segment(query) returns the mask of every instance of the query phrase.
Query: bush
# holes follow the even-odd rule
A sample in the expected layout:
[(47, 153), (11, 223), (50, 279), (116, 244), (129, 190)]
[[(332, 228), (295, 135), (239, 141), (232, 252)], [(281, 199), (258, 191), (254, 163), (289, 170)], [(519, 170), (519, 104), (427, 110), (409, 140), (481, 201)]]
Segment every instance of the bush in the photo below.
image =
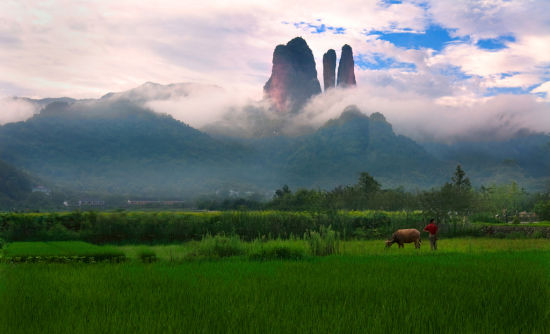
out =
[(5, 247), (6, 243), (4, 239), (0, 238), (0, 249), (3, 249)]
[(259, 260), (263, 261), (268, 260), (298, 260), (304, 258), (304, 253), (302, 249), (295, 247), (286, 246), (282, 245), (277, 245), (273, 246), (263, 246), (258, 250), (253, 252), (248, 256), (252, 260)]
[(144, 263), (148, 263), (155, 262), (157, 259), (156, 253), (152, 250), (148, 248), (140, 248), (137, 253), (139, 259)]
[(543, 232), (541, 231), (534, 231), (531, 235), (532, 239), (533, 238), (541, 239), (546, 237), (545, 236)]
[(217, 235), (213, 237), (210, 235), (206, 235), (198, 245), (196, 250), (189, 255), (193, 256), (207, 258), (220, 258), (241, 255), (245, 254), (245, 249), (243, 244), (239, 237), (235, 235), (228, 237), (224, 235)]
[(327, 227), (321, 226), (319, 232), (311, 231), (304, 236), (304, 237), (308, 242), (310, 249), (312, 255), (323, 256), (340, 253), (339, 236), (334, 230), (332, 230), (331, 226)]
[(76, 212), (65, 213), (0, 213), (0, 236), (9, 242), (24, 241), (48, 241), (77, 240), (90, 242), (96, 244), (168, 244), (189, 241), (200, 241), (204, 235), (239, 235), (242, 240), (249, 241), (263, 235), (267, 236), (271, 239), (287, 239), (293, 236), (302, 236), (310, 231), (319, 231), (320, 226), (330, 226), (343, 238), (349, 237), (362, 238), (378, 238), (382, 235), (389, 234), (399, 228), (421, 227), (418, 223), (422, 218), (422, 214), (417, 212), (347, 211), (313, 212), (251, 211), (245, 212), (228, 211), (224, 212), (203, 212), (199, 213), (158, 211), (152, 212)]
[(106, 262), (117, 263), (124, 262), (126, 258), (124, 255), (116, 254), (107, 254), (103, 253), (103, 254), (80, 256), (75, 255), (73, 256), (64, 256), (60, 255), (56, 256), (21, 256), (5, 257), (4, 261), (10, 263), (91, 263)]
[(495, 223), (504, 223), (492, 213), (474, 213), (476, 214), (472, 214), (469, 218), (471, 222)]
[(525, 232), (521, 232), (517, 231), (515, 232), (511, 232), (506, 235), (506, 238), (509, 239), (523, 239), (527, 238), (527, 236)]
[(84, 262), (91, 263), (107, 261), (110, 262), (121, 262), (125, 260), (125, 254), (115, 247), (105, 246), (99, 246), (77, 241), (75, 242), (65, 242), (19, 242), (11, 243), (4, 251), (4, 257), (7, 262), (57, 262), (61, 263), (78, 262)]
[(535, 205), (535, 211), (540, 220), (550, 220), (550, 200), (546, 202), (541, 201)]
[(512, 223), (515, 224), (520, 224), (520, 220), (518, 216), (516, 214), (513, 218)]

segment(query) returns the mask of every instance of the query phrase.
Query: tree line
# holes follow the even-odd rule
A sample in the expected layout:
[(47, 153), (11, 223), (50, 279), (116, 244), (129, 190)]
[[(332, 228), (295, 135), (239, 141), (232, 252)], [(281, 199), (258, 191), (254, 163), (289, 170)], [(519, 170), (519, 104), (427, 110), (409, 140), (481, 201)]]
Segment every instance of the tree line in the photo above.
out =
[(471, 218), (487, 222), (508, 222), (519, 218), (521, 212), (536, 212), (537, 218), (533, 216), (529, 219), (550, 220), (550, 190), (543, 193), (529, 193), (514, 182), (509, 184), (485, 186), (474, 188), (462, 167), (458, 165), (450, 180), (441, 186), (428, 190), (406, 191), (402, 187), (393, 189), (383, 189), (381, 184), (367, 172), (362, 172), (354, 185), (340, 186), (328, 191), (319, 189), (298, 189), (294, 192), (287, 184), (276, 190), (272, 199), (266, 202), (262, 202), (258, 200), (241, 198), (231, 199), (202, 201), (197, 203), (200, 209), (220, 209), (225, 210), (248, 209), (267, 209), (287, 211), (313, 211), (324, 212), (332, 210), (367, 210), (410, 211), (419, 210), (443, 220)]

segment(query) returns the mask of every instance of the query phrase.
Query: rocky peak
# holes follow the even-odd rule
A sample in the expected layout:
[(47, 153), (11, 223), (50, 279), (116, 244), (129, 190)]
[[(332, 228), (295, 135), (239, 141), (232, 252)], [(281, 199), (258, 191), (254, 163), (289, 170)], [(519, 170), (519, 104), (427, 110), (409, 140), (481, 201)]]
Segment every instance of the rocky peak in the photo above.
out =
[(343, 87), (356, 86), (356, 81), (354, 71), (354, 67), (353, 52), (351, 47), (347, 44), (342, 47), (342, 50), (338, 69), (337, 84), (338, 86)]
[(336, 54), (335, 50), (329, 49), (323, 56), (323, 72), (324, 86), (324, 90), (327, 91), (327, 89), (335, 87), (335, 82), (336, 60)]
[(303, 107), (312, 96), (321, 93), (321, 88), (317, 76), (314, 57), (312, 52), (303, 38), (297, 37), (288, 42), (286, 45), (278, 45), (275, 49), (273, 55), (273, 64), (271, 77), (266, 83), (264, 87), (264, 94), (266, 98), (270, 99), (275, 109), (281, 112), (296, 112)]
[(382, 113), (378, 112), (373, 112), (370, 117), (371, 121), (375, 121), (387, 123), (387, 121), (385, 117)]

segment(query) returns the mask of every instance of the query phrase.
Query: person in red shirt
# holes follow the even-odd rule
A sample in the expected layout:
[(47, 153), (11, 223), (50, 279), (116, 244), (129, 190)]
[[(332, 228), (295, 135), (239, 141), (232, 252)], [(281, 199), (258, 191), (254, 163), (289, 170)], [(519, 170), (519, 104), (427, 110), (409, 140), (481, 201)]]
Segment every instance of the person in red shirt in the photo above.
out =
[(432, 250), (437, 250), (437, 235), (438, 227), (434, 219), (431, 219), (429, 224), (422, 230), (428, 232), (429, 232), (430, 245)]

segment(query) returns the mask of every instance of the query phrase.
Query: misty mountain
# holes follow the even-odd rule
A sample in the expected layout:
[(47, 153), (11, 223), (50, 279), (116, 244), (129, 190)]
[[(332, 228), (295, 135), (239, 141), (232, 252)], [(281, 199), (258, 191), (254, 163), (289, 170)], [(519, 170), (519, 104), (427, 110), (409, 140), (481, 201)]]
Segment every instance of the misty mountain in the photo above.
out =
[(447, 165), (438, 161), (412, 140), (403, 136), (396, 135), (382, 114), (374, 113), (369, 117), (353, 106), (346, 108), (339, 118), (329, 121), (314, 133), (290, 139), (286, 137), (279, 137), (277, 143), (272, 139), (264, 139), (257, 144), (258, 151), (271, 152), (267, 159), (281, 170), (290, 182), (304, 186), (325, 188), (354, 183), (361, 172), (367, 171), (376, 177), (387, 187), (405, 186), (409, 188), (432, 186), (444, 179)]
[(232, 170), (240, 171), (237, 167), (248, 162), (253, 155), (243, 146), (221, 142), (169, 116), (157, 114), (120, 98), (111, 102), (102, 100), (70, 103), (57, 101), (50, 104), (39, 113), (27, 121), (7, 124), (0, 128), (0, 155), (7, 160), (59, 185), (73, 189), (127, 193), (181, 193), (185, 189), (197, 190), (196, 184), (208, 184), (220, 170), (230, 174)]
[(212, 93), (220, 92), (224, 91), (220, 86), (194, 83), (175, 83), (164, 85), (151, 82), (147, 82), (142, 85), (124, 92), (110, 92), (101, 97), (101, 100), (124, 100), (139, 105), (150, 101), (159, 100), (167, 100), (187, 97), (198, 91), (207, 90)]
[(30, 103), (34, 105), (38, 108), (43, 108), (50, 104), (54, 102), (59, 102), (72, 103), (77, 101), (77, 99), (69, 98), (70, 97), (49, 98), (38, 99), (34, 99), (23, 97), (13, 97), (10, 99), (24, 101)]
[(10, 162), (66, 189), (89, 192), (106, 192), (138, 196), (169, 197), (185, 197), (221, 189), (248, 190), (265, 192), (286, 184), (294, 186), (330, 188), (342, 184), (354, 183), (360, 171), (368, 171), (387, 185), (398, 186), (424, 187), (434, 184), (435, 160), (413, 141), (404, 137), (395, 135), (390, 125), (380, 113), (368, 117), (355, 108), (348, 108), (338, 119), (332, 120), (316, 131), (294, 137), (280, 136), (246, 139), (215, 138), (169, 116), (153, 112), (125, 98), (110, 96), (98, 100), (76, 101), (54, 101), (25, 122), (10, 123), (0, 127), (0, 155)]
[(545, 135), (528, 135), (504, 142), (445, 144), (419, 144), (407, 137), (395, 134), (391, 125), (380, 112), (367, 116), (355, 107), (348, 107), (338, 118), (330, 120), (318, 129), (310, 128), (298, 135), (282, 135), (277, 130), (281, 123), (293, 120), (273, 118), (264, 123), (265, 112), (251, 107), (250, 115), (258, 114), (258, 136), (226, 137), (205, 133), (167, 115), (154, 112), (147, 108), (147, 101), (185, 97), (198, 89), (217, 89), (213, 86), (188, 84), (162, 85), (147, 83), (130, 91), (119, 93), (110, 93), (97, 100), (52, 99), (34, 116), (23, 122), (10, 123), (0, 126), (0, 156), (6, 161), (62, 188), (82, 192), (110, 193), (133, 197), (166, 198), (185, 198), (220, 190), (253, 191), (265, 194), (285, 184), (295, 187), (311, 187), (329, 189), (339, 185), (355, 183), (360, 172), (369, 172), (386, 187), (427, 188), (440, 185), (447, 180), (458, 163), (462, 164), (474, 185), (516, 182), (530, 189), (543, 185), (548, 176), (550, 141)]
[(0, 203), (11, 201), (20, 200), (31, 194), (32, 184), (31, 179), (24, 173), (12, 166), (0, 160)]
[(422, 143), (426, 150), (438, 159), (452, 163), (460, 163), (469, 173), (472, 178), (479, 184), (508, 183), (514, 181), (529, 189), (542, 190), (550, 179), (550, 136), (542, 134), (523, 133), (513, 138), (503, 141), (464, 141), (451, 144), (437, 143)]

